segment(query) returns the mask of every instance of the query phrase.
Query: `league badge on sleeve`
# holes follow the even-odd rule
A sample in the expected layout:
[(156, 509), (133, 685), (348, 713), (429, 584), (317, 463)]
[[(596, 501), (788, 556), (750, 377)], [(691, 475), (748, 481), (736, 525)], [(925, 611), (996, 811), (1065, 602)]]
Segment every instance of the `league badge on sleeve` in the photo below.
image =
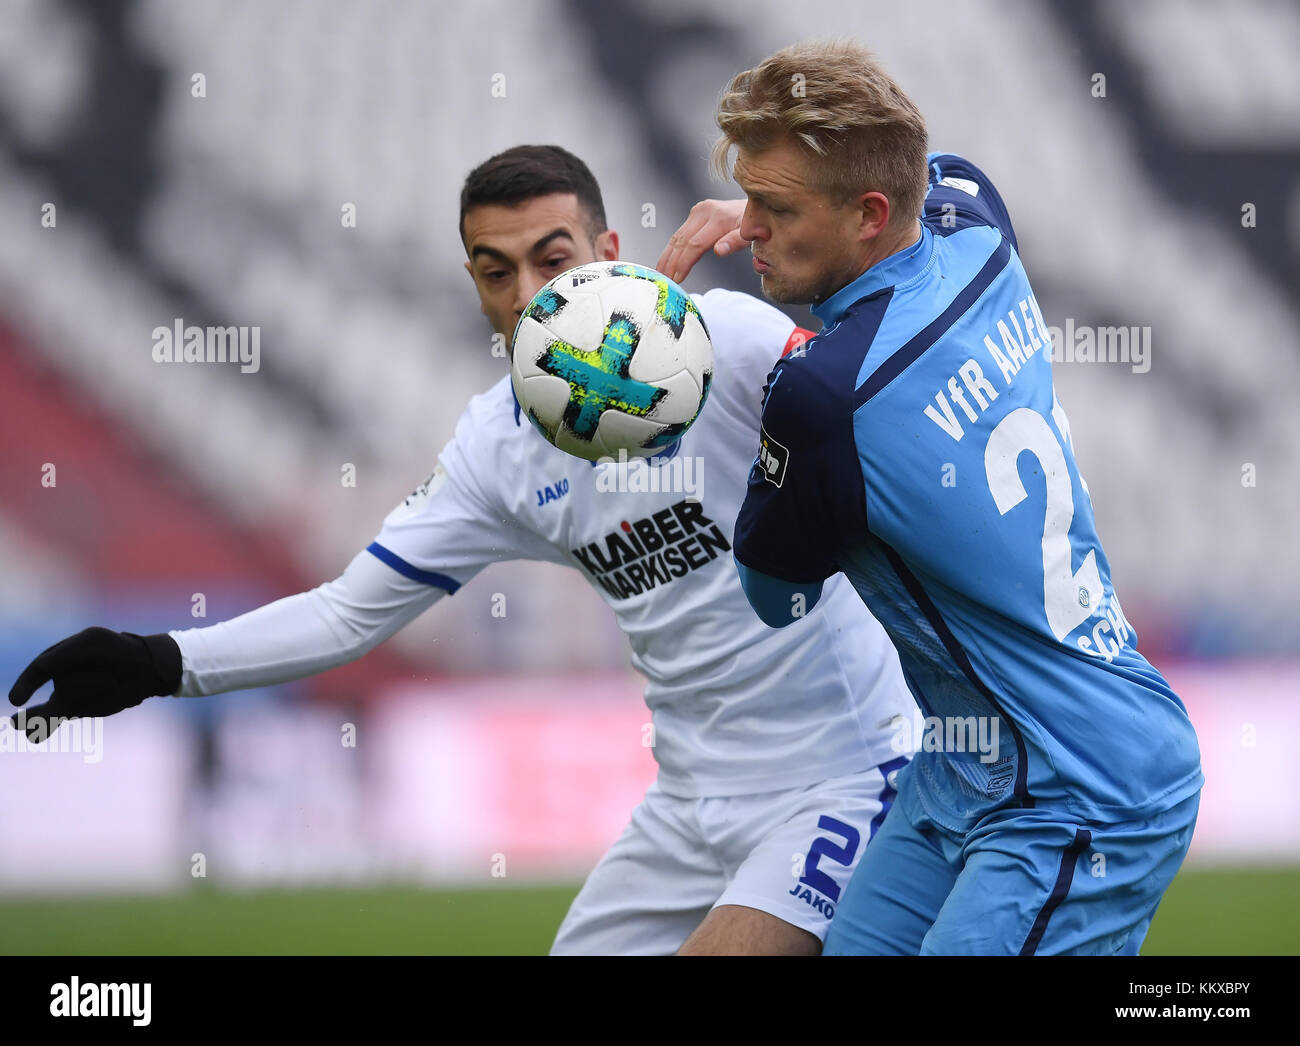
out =
[(965, 192), (973, 197), (977, 197), (979, 192), (979, 187), (978, 183), (972, 180), (953, 176), (943, 178), (939, 181), (938, 185), (954, 188)]
[(413, 515), (446, 483), (447, 475), (440, 461), (431, 474), (409, 495), (405, 499), (400, 508), (406, 510), (407, 514)]
[(787, 470), (789, 455), (788, 449), (769, 435), (766, 431), (762, 428), (758, 458), (758, 464), (763, 471), (765, 479), (780, 488)]

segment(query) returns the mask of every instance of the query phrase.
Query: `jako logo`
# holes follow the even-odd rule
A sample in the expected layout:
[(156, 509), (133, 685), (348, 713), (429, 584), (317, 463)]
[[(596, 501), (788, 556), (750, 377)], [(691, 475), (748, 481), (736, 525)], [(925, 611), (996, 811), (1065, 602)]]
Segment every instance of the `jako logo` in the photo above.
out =
[(540, 507), (549, 502), (557, 501), (568, 493), (570, 488), (570, 482), (568, 478), (562, 478), (554, 485), (541, 488), (536, 491), (537, 499), (537, 506)]
[(50, 1014), (56, 1017), (131, 1017), (134, 1026), (148, 1026), (151, 1020), (151, 983), (123, 983), (113, 984), (93, 983), (81, 984), (78, 977), (73, 976), (68, 983), (55, 983), (51, 988)]

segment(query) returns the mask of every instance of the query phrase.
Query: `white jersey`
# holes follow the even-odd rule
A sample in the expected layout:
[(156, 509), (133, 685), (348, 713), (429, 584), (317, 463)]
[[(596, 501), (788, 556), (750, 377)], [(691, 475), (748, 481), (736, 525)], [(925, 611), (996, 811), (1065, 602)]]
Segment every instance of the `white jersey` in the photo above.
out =
[(452, 593), (491, 562), (526, 558), (564, 564), (581, 571), (613, 609), (632, 646), (633, 664), (646, 677), (661, 791), (683, 797), (740, 795), (795, 787), (877, 766), (899, 756), (895, 716), (912, 716), (914, 707), (895, 652), (883, 631), (842, 576), (827, 582), (823, 597), (805, 619), (778, 631), (761, 623), (741, 589), (731, 551), (732, 534), (758, 444), (760, 402), (765, 378), (795, 329), (786, 315), (747, 294), (715, 289), (695, 298), (714, 342), (715, 371), (707, 405), (673, 452), (647, 462), (592, 464), (548, 445), (519, 411), (508, 377), (469, 403), (432, 476), (388, 516), (369, 551), (405, 577)]

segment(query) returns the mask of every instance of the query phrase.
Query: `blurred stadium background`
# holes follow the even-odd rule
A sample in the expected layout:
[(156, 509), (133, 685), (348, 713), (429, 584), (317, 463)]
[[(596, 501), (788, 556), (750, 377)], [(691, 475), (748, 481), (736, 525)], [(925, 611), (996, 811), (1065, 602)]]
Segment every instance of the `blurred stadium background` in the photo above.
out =
[[(504, 0), (459, 5), (413, 0), (0, 0), (0, 675), (9, 683), (38, 650), (92, 622), (142, 633), (211, 623), (334, 577), (432, 465), (466, 400), (502, 374), (463, 263), (455, 216), (462, 177), (490, 153), (526, 141), (564, 144), (592, 165), (627, 258), (652, 263), (693, 200), (735, 192), (706, 179), (713, 99), (733, 72), (808, 34), (851, 34), (873, 47), (927, 114), (933, 146), (970, 155), (1001, 186), (1049, 324), (1150, 328), (1150, 369), (1119, 363), (1060, 363), (1054, 368), (1122, 598), (1147, 653), (1186, 700), (1201, 737), (1207, 781), (1194, 849), (1149, 937), (1148, 952), (1300, 952), (1300, 459), (1293, 404), (1300, 381), (1300, 9), (1290, 0), (864, 2)], [(81, 751), (23, 751), (0, 729), (0, 952), (542, 952), (583, 876), (619, 831), (655, 771), (641, 725), (648, 718), (611, 613), (576, 573), (539, 565), (498, 565), (361, 662), (293, 686), (195, 701), (155, 701), (59, 743)], [(176, 322), (261, 327), (261, 369), (154, 364), (151, 330)], [(708, 259), (688, 283), (757, 289), (747, 265)]]

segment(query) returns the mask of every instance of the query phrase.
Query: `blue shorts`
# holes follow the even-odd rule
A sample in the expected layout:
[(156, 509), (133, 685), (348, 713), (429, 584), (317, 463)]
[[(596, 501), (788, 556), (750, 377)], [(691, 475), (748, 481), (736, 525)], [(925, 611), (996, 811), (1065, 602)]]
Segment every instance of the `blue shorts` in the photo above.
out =
[(1073, 954), (1086, 955), (1137, 954), (1161, 899), (1181, 865), (1190, 844), (1199, 804), (1199, 791), (1172, 808), (1147, 820), (1118, 824), (1083, 822), (1047, 808), (1005, 810), (989, 817), (964, 837), (927, 822), (914, 822), (898, 802), (866, 850), (842, 898), (826, 939), (823, 954)]

